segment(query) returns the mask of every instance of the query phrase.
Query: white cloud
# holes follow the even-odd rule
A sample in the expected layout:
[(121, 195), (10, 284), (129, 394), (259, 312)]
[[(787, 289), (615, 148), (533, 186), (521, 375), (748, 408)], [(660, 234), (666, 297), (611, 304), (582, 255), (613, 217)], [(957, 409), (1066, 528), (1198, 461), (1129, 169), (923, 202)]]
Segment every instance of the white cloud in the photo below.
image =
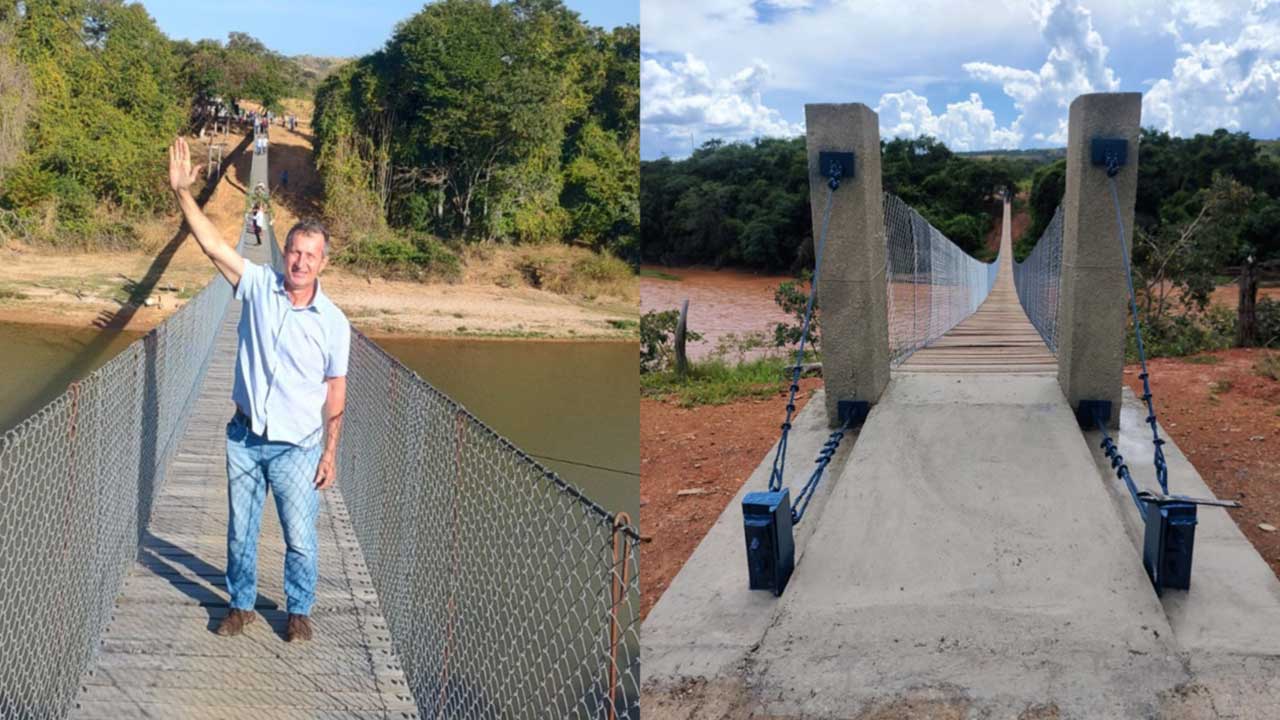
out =
[(941, 140), (952, 149), (962, 151), (997, 148), (1012, 148), (1017, 146), (1018, 135), (1010, 129), (997, 127), (994, 115), (990, 109), (985, 108), (979, 95), (971, 92), (968, 100), (949, 104), (941, 115), (934, 115), (928, 106), (927, 99), (909, 90), (901, 92), (883, 94), (876, 109), (880, 120), (881, 134), (886, 137), (914, 137), (925, 133)]
[(1170, 77), (1156, 81), (1145, 95), (1143, 105), (1143, 123), (1177, 135), (1187, 135), (1211, 131), (1220, 127), (1235, 130), (1248, 129), (1255, 135), (1268, 136), (1280, 131), (1280, 23), (1274, 16), (1277, 5), (1260, 1), (1254, 3), (1236, 37), (1230, 41), (1186, 43), (1180, 47), (1182, 55), (1176, 59)]
[(1215, 28), (1228, 23), (1249, 11), (1255, 0), (1175, 0), (1170, 4), (1171, 22), (1176, 26), (1183, 25), (1199, 29)]
[[(641, 3), (643, 58), (642, 138), (647, 148), (679, 152), (712, 136), (734, 139), (799, 133), (806, 102), (878, 102), (885, 136), (931, 133), (957, 148), (1058, 145), (1065, 142), (1069, 105), (1078, 94), (1144, 89), (1143, 122), (1182, 135), (1224, 127), (1247, 130), (1259, 138), (1280, 136), (1280, 0), (914, 0), (909, 5), (895, 0), (646, 0)], [(943, 108), (940, 99), (957, 100)]]
[(1047, 58), (1038, 72), (984, 62), (968, 62), (962, 66), (975, 79), (999, 84), (1020, 112), (1011, 129), (1021, 140), (1055, 144), (1065, 143), (1069, 103), (1079, 94), (1118, 90), (1120, 83), (1107, 63), (1108, 49), (1093, 26), (1091, 13), (1073, 0), (1059, 0), (1047, 6), (1041, 20), (1041, 34), (1050, 48)]
[(761, 93), (769, 78), (769, 67), (758, 60), (728, 77), (716, 78), (704, 63), (692, 54), (686, 54), (683, 60), (665, 65), (652, 58), (643, 58), (641, 69), (641, 121), (645, 128), (670, 138), (686, 138), (692, 135), (701, 139), (745, 140), (757, 137), (793, 136), (804, 132), (801, 125), (785, 121), (780, 112), (762, 103)]
[[(963, 76), (958, 63), (981, 53), (983, 57), (1009, 60), (1036, 44), (1037, 39), (1024, 30), (1033, 13), (1024, 0), (913, 0), (908, 5), (898, 0), (645, 0), (641, 2), (642, 49), (646, 55), (681, 55), (692, 51), (718, 74), (740, 66), (750, 58), (758, 58), (770, 68), (770, 89), (801, 92), (813, 95), (816, 101), (872, 101), (888, 88), (885, 82), (901, 76), (936, 74), (941, 66), (952, 81)], [(760, 19), (764, 9), (775, 9), (767, 23)]]

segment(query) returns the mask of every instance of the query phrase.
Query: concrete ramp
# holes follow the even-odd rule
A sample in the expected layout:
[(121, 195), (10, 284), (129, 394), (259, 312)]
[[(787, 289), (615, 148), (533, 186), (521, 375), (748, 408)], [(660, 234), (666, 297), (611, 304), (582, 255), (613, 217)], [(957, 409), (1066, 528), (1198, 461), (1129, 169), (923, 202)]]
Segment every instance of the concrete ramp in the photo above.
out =
[[(747, 590), (740, 503), (736, 498), (652, 612), (644, 627), (645, 718), (785, 717), (789, 718), (918, 717), (1218, 717), (1184, 710), (1180, 694), (1195, 686), (1192, 659), (1176, 640), (1165, 610), (1146, 578), (1125, 521), (1053, 376), (896, 375), (834, 477), (828, 478), (818, 518), (806, 518), (798, 567), (782, 599)], [(820, 427), (802, 431), (818, 438)]]
[(930, 691), (958, 704), (971, 703), (1014, 713), (1049, 702), (1078, 709), (1089, 718), (1112, 713), (1136, 718), (1160, 689), (1177, 684), (1184, 675), (1168, 645), (1169, 626), (1095, 469), (1093, 459), (1053, 377), (985, 377), (906, 374), (895, 379), (860, 438), (782, 603), (779, 615), (755, 655), (757, 681), (777, 692), (768, 707), (782, 714), (849, 716), (884, 699)]

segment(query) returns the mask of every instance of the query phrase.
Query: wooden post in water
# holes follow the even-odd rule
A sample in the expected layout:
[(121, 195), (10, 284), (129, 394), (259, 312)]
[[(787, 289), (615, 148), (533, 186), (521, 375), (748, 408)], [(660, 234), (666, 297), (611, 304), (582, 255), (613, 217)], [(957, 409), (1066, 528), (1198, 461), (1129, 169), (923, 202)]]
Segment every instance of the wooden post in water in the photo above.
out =
[(688, 373), (688, 362), (686, 349), (688, 298), (683, 301), (679, 318), (675, 332), (674, 343), (676, 368), (678, 376), (683, 377)]

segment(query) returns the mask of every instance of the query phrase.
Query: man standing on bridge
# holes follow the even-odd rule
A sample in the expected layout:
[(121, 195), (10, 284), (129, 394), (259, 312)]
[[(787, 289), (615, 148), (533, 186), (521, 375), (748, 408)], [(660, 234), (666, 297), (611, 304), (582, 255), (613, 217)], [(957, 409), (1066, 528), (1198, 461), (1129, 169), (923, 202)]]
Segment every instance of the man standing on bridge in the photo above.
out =
[(319, 220), (302, 220), (289, 231), (284, 246), (285, 273), (248, 261), (228, 245), (189, 192), (201, 168), (192, 169), (187, 142), (178, 137), (169, 149), (169, 181), (193, 235), (213, 264), (235, 289), (235, 298), (243, 301), (233, 397), (238, 410), (227, 427), (227, 462), (229, 501), (227, 585), (231, 608), (216, 630), (219, 635), (237, 635), (255, 618), (257, 545), (263, 503), (268, 487), (274, 497), (286, 544), (284, 587), (288, 602), (287, 641), (308, 640), (312, 634), (309, 614), (314, 602), (318, 571), (317, 542), (318, 493), (336, 480), (335, 460), (345, 403), (350, 331), (348, 319), (322, 292), (317, 277), (328, 263), (329, 235)]

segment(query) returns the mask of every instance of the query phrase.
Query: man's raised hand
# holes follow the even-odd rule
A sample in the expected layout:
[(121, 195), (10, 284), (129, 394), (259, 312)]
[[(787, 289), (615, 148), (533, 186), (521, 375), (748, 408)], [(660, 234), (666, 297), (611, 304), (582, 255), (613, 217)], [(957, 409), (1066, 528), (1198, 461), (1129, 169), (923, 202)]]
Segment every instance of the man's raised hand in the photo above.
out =
[(169, 185), (176, 192), (189, 189), (199, 176), (204, 165), (198, 165), (193, 169), (190, 160), (190, 153), (188, 145), (183, 137), (177, 137), (169, 148)]

